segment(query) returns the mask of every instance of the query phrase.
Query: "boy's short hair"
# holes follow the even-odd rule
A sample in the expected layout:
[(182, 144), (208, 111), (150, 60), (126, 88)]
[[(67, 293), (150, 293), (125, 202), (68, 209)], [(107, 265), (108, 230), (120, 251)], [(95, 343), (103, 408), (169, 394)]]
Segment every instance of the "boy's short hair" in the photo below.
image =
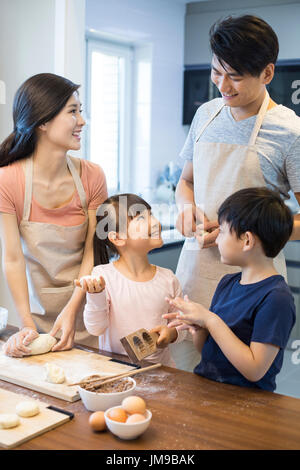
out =
[(221, 65), (227, 64), (241, 75), (248, 74), (257, 78), (267, 65), (271, 63), (275, 64), (279, 51), (279, 45), (277, 36), (269, 24), (259, 17), (250, 15), (242, 15), (244, 16), (234, 17), (230, 16), (215, 23), (210, 30), (210, 46), (213, 54), (215, 54)]
[(249, 231), (258, 237), (262, 245), (263, 250), (266, 256), (272, 258), (276, 257), (289, 239), (293, 229), (293, 216), (291, 211), (281, 198), (279, 193), (263, 187), (253, 187), (240, 190), (231, 195), (223, 202), (218, 211), (218, 220), (219, 224), (224, 222), (228, 223), (231, 233), (233, 230), (239, 239), (245, 232)]

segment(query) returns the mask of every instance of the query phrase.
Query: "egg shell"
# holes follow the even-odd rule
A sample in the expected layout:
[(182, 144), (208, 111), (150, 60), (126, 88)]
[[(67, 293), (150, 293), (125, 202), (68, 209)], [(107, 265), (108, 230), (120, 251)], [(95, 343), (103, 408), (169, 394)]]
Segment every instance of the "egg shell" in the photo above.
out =
[(106, 424), (103, 411), (98, 411), (93, 413), (92, 413), (89, 418), (89, 424), (94, 431), (102, 431), (106, 429)]
[(145, 420), (147, 418), (142, 414), (136, 413), (131, 415), (130, 415), (127, 420), (126, 423), (130, 424), (140, 422)]
[(109, 418), (114, 421), (121, 422), (125, 423), (127, 419), (127, 415), (126, 411), (122, 408), (115, 408), (111, 410), (109, 414)]
[(146, 404), (144, 400), (140, 397), (136, 396), (130, 396), (125, 398), (122, 402), (122, 406), (127, 413), (132, 414), (141, 414), (145, 413), (146, 408)]

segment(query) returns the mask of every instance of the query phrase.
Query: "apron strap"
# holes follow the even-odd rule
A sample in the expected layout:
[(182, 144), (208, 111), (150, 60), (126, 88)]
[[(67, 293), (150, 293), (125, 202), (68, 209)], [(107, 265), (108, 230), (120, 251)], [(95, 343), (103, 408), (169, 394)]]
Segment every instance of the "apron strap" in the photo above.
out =
[(249, 140), (249, 146), (251, 146), (255, 145), (255, 142), (262, 124), (264, 118), (266, 114), (269, 104), (270, 99), (268, 91), (266, 89), (265, 97), (257, 116), (252, 133)]
[(29, 221), (30, 212), (31, 208), (32, 195), (33, 177), (33, 161), (32, 157), (26, 159), (25, 164), (25, 194), (24, 199), (23, 216), (23, 220), (28, 221)]
[(74, 180), (75, 185), (81, 202), (82, 208), (83, 208), (86, 215), (87, 215), (88, 209), (86, 199), (86, 195), (80, 176), (75, 167), (69, 156), (67, 154), (67, 161), (68, 167)]
[[(269, 101), (270, 99), (268, 91), (266, 89), (264, 100), (260, 109), (257, 116), (254, 127), (251, 134), (249, 141), (249, 145), (254, 145), (261, 126), (269, 105)], [(197, 142), (203, 133), (206, 128), (217, 116), (221, 111), (225, 105), (226, 104), (222, 104), (210, 118), (199, 131), (196, 141)]]
[(199, 138), (200, 138), (204, 131), (208, 126), (217, 116), (221, 111), (225, 105), (223, 102), (222, 104), (213, 114), (210, 118), (204, 125), (200, 130), (197, 137), (196, 142), (198, 142)]
[[(30, 212), (31, 208), (32, 195), (33, 179), (33, 157), (26, 158), (25, 167), (25, 191), (23, 213), (23, 220), (29, 221)], [(86, 196), (81, 179), (70, 158), (67, 155), (67, 164), (73, 178), (75, 185), (77, 191), (84, 211), (86, 216), (88, 212)]]

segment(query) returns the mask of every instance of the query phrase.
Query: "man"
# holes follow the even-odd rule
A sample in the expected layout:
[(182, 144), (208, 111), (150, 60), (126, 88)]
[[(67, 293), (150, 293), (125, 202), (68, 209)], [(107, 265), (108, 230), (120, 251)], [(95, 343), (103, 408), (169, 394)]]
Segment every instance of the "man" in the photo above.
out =
[[(230, 17), (213, 25), (210, 31), (210, 43), (212, 54), (211, 79), (218, 88), (222, 96), (200, 106), (195, 115), (185, 144), (180, 155), (184, 165), (176, 191), (176, 200), (179, 210), (177, 229), (187, 237), (179, 260), (176, 274), (182, 286), (183, 292), (193, 301), (200, 303), (208, 309), (218, 281), (226, 274), (240, 271), (239, 267), (222, 265), (215, 241), (218, 234), (217, 211), (222, 202), (234, 192), (247, 187), (263, 186), (278, 191), (284, 200), (290, 198), (288, 193), (291, 189), (300, 203), (300, 118), (291, 110), (274, 102), (268, 95), (266, 87), (272, 80), (279, 49), (277, 36), (271, 27), (262, 19), (248, 14), (237, 18)], [(191, 371), (199, 361), (199, 356), (193, 348), (191, 342), (184, 341), (181, 345), (182, 350), (172, 348), (177, 367)], [(286, 267), (282, 251), (274, 261), (275, 269), (286, 278)], [(300, 239), (300, 217), (295, 215), (292, 239)]]

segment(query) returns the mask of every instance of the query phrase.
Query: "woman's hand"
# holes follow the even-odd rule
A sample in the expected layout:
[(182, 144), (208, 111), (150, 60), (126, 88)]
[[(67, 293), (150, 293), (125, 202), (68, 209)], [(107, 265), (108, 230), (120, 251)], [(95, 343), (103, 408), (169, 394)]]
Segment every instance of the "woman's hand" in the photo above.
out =
[(80, 288), (84, 290), (84, 292), (87, 292), (91, 294), (95, 293), (99, 293), (103, 291), (105, 288), (105, 281), (103, 277), (101, 275), (98, 279), (91, 276), (85, 276), (80, 279), (80, 280), (76, 279), (74, 282), (75, 286)]
[(12, 335), (6, 342), (3, 346), (3, 350), (6, 355), (13, 357), (21, 357), (26, 356), (31, 354), (31, 350), (27, 347), (33, 340), (39, 336), (38, 332), (32, 328), (28, 327), (24, 327), (18, 332)]
[(75, 330), (76, 316), (73, 311), (74, 310), (69, 307), (69, 309), (67, 305), (57, 317), (51, 330), (49, 334), (55, 337), (60, 330), (62, 332), (60, 340), (53, 346), (52, 351), (67, 350), (72, 349), (74, 342)]
[(170, 343), (174, 342), (177, 338), (177, 333), (176, 328), (169, 328), (168, 326), (164, 325), (160, 325), (150, 330), (150, 333), (157, 333), (159, 336), (156, 343), (158, 348), (163, 348), (167, 347)]

